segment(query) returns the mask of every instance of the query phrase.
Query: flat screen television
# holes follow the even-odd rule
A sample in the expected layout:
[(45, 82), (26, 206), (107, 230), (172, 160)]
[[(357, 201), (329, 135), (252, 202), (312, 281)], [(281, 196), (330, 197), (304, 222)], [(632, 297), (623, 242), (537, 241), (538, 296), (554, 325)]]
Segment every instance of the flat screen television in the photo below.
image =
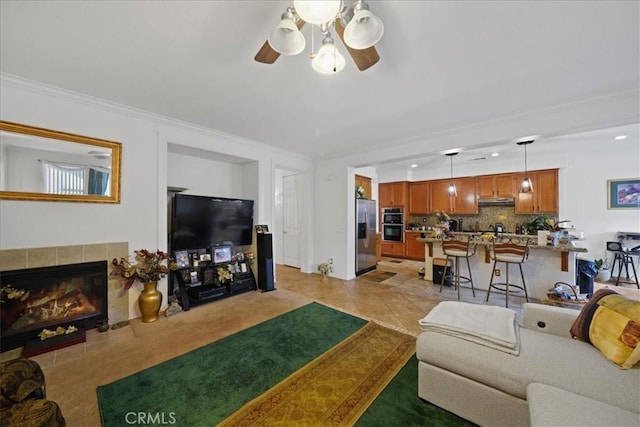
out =
[(171, 249), (176, 250), (195, 248), (206, 248), (229, 242), (236, 246), (250, 245), (252, 241), (253, 215), (254, 200), (236, 199), (192, 195), (176, 194), (173, 201), (172, 214)]

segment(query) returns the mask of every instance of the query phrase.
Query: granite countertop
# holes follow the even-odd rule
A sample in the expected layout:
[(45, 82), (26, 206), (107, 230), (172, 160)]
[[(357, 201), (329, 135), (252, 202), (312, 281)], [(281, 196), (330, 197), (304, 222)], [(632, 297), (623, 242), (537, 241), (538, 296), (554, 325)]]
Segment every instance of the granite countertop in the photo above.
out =
[[(523, 243), (527, 239), (531, 239), (529, 246), (532, 249), (565, 252), (578, 252), (585, 253), (589, 251), (585, 248), (570, 245), (560, 245), (556, 246), (548, 245), (537, 245), (537, 236), (533, 235), (526, 235), (511, 233), (500, 233), (500, 239), (505, 240), (511, 239), (515, 243)], [(454, 235), (471, 236), (471, 241), (477, 245), (484, 246), (489, 246), (492, 241), (480, 237), (486, 233), (474, 232), (453, 232)], [(415, 239), (426, 243), (433, 242), (437, 242), (441, 241), (441, 238), (435, 237), (419, 237)]]

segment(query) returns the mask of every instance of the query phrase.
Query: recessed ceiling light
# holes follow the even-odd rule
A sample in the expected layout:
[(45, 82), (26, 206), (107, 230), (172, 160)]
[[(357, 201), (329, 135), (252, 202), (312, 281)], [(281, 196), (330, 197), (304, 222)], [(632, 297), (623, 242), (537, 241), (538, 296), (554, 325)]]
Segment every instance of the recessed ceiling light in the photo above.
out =
[(496, 152), (495, 152), (490, 155), (493, 157), (501, 156), (500, 155), (500, 153)]
[(625, 135), (621, 135), (617, 136), (613, 139), (616, 140), (623, 140), (627, 138), (627, 136)]
[(413, 164), (412, 163), (411, 168), (415, 168), (418, 167), (418, 164)]

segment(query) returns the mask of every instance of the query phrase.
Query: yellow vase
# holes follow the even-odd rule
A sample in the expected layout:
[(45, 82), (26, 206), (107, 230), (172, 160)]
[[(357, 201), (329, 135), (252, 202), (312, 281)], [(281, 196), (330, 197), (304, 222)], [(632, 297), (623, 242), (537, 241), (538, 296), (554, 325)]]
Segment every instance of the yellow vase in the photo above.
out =
[(144, 289), (141, 293), (138, 300), (139, 306), (141, 313), (142, 322), (148, 323), (156, 321), (158, 318), (158, 314), (162, 301), (162, 293), (157, 290), (157, 282), (144, 283)]

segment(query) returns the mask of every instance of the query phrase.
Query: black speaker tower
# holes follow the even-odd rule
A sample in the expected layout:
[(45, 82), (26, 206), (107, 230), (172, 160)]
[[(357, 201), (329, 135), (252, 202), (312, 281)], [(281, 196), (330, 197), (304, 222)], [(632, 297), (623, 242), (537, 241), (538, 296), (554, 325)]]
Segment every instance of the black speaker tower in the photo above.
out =
[(258, 275), (258, 286), (262, 292), (266, 292), (275, 290), (274, 283), (274, 270), (272, 240), (272, 234), (268, 233), (256, 233), (257, 243), (257, 253)]

